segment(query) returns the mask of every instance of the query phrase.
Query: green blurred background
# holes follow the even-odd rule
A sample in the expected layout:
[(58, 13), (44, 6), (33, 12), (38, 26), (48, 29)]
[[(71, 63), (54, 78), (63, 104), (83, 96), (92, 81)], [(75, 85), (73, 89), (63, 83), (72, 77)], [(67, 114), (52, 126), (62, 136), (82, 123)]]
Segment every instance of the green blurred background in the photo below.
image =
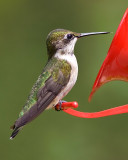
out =
[(79, 40), (76, 45), (75, 52), (79, 65), (79, 76), (76, 85), (64, 100), (71, 101), (75, 100), (79, 102), (79, 106), (78, 110), (91, 112), (98, 111), (121, 105), (128, 103), (128, 84), (125, 82), (112, 82), (105, 85), (99, 89), (92, 99), (91, 103), (88, 102), (88, 97), (99, 69), (106, 55), (116, 30), (128, 5), (128, 1), (118, 0), (107, 0), (63, 0), (65, 1), (57, 0), (35, 0), (1, 0), (0, 3), (0, 83), (0, 124), (1, 128), (0, 135), (0, 160), (29, 160), (40, 160), (44, 159), (49, 160), (76, 160), (80, 159), (93, 160), (123, 160), (128, 158), (128, 127), (127, 123), (128, 119), (128, 114), (119, 115), (96, 119), (82, 119), (71, 116), (63, 112), (56, 112), (53, 110), (46, 111), (34, 121), (25, 127), (17, 137), (12, 141), (8, 139), (11, 133), (9, 128), (16, 119), (27, 98), (32, 86), (36, 80), (47, 60), (45, 41), (48, 33), (52, 30), (58, 28), (63, 28), (78, 32), (105, 31), (111, 31), (113, 34), (88, 37)]

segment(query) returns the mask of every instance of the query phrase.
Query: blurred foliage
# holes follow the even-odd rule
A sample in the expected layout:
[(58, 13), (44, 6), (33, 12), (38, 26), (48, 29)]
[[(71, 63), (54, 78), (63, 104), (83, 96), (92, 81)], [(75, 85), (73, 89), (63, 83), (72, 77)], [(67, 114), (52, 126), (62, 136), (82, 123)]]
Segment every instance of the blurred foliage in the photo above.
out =
[(127, 96), (128, 90), (128, 84), (125, 82), (111, 82), (102, 87), (94, 96), (91, 103), (88, 103), (88, 97), (92, 86), (99, 69), (106, 55), (112, 39), (123, 15), (128, 5), (127, 1), (121, 0), (117, 1), (94, 0), (86, 1), (88, 0), (64, 0), (66, 1), (56, 0), (51, 1), (49, 0), (10, 0), (1, 0), (0, 3), (0, 85), (0, 107), (1, 105), (0, 120), (1, 131), (0, 134), (0, 160), (12, 160), (16, 159), (21, 160), (35, 160), (50, 159), (54, 160), (58, 159), (65, 160), (76, 160), (80, 159), (95, 160), (115, 160), (127, 159), (128, 155), (127, 148), (128, 139), (127, 137), (128, 131), (127, 122), (128, 118), (127, 114), (108, 117), (97, 119), (82, 119), (70, 116), (62, 112), (56, 112), (53, 110), (46, 111), (34, 121), (25, 127), (17, 137), (12, 141), (9, 140), (10, 132), (9, 128), (16, 119), (30, 91), (33, 84), (36, 80), (47, 60), (46, 48), (45, 41), (48, 33), (52, 30), (58, 28), (63, 28), (78, 32), (105, 31), (111, 31), (113, 34), (88, 37), (82, 39), (77, 42), (75, 49), (76, 56), (79, 64), (79, 75), (78, 80), (75, 86), (64, 100), (71, 101), (75, 100), (79, 102), (79, 110), (91, 112), (102, 110), (120, 105), (127, 104), (128, 100)]

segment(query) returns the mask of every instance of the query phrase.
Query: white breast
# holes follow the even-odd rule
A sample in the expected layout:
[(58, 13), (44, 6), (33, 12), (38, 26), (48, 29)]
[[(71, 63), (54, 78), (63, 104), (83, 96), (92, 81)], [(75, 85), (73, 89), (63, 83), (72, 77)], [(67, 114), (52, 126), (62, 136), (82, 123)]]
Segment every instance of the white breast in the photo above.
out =
[[(71, 71), (71, 75), (68, 83), (61, 93), (58, 95), (59, 100), (60, 100), (65, 96), (68, 94), (68, 93), (72, 88), (76, 82), (78, 74), (78, 66), (76, 58), (74, 54), (71, 55), (71, 54), (67, 55), (61, 55), (61, 59), (63, 59), (70, 63), (71, 65), (71, 69), (72, 67)], [(60, 56), (59, 57), (60, 59)]]
[[(69, 81), (65, 87), (53, 101), (47, 108), (48, 109), (54, 107), (61, 99), (62, 101), (62, 98), (68, 94), (68, 93), (72, 88), (76, 82), (78, 74), (78, 67), (77, 60), (74, 54), (70, 55), (72, 54), (66, 55), (61, 55), (61, 57), (59, 53), (59, 58), (65, 60), (71, 64), (71, 69), (72, 67), (71, 71), (71, 75)], [(57, 58), (57, 53), (56, 56)]]

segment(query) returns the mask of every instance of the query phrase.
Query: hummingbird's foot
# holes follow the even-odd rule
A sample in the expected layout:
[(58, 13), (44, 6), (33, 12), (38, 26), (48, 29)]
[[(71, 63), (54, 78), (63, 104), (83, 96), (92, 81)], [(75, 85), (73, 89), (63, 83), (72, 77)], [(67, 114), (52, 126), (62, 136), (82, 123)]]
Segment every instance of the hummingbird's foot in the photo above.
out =
[(58, 111), (59, 111), (63, 110), (62, 105), (62, 103), (65, 103), (67, 101), (62, 100), (61, 99), (55, 107), (55, 110)]

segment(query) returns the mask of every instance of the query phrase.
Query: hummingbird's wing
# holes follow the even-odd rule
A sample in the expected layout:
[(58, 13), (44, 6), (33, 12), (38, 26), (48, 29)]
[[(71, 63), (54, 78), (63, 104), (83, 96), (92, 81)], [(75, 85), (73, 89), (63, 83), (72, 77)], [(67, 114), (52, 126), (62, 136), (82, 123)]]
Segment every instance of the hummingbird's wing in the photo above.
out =
[[(24, 113), (24, 115), (17, 120), (15, 124), (15, 127), (19, 127), (18, 128), (33, 120), (34, 119), (49, 106), (49, 105), (56, 97), (67, 83), (63, 83), (63, 84), (58, 83), (58, 81), (55, 82), (52, 77), (51, 75), (47, 81), (46, 81), (44, 86), (41, 88), (40, 89), (37, 95), (37, 101), (28, 111)], [(63, 80), (63, 78), (62, 74), (59, 74), (59, 78)]]
[[(44, 76), (42, 77), (40, 77), (37, 81), (32, 90), (33, 95), (35, 95), (34, 99), (33, 98), (30, 93), (30, 96), (28, 102), (24, 107), (22, 111), (21, 110), (22, 116), (19, 116), (21, 117), (17, 119), (12, 129), (14, 129), (13, 134), (12, 132), (11, 138), (14, 138), (17, 134), (19, 129), (26, 124), (34, 119), (49, 106), (56, 97), (66, 85), (68, 83), (70, 76), (71, 67), (68, 63), (64, 62), (59, 62), (57, 63), (51, 66), (51, 63), (49, 67), (49, 63), (45, 68), (45, 72), (41, 74)], [(29, 105), (36, 99), (35, 103), (31, 106)], [(40, 84), (40, 87), (35, 87), (38, 84)], [(26, 111), (26, 109), (28, 105), (28, 109)], [(38, 88), (38, 89), (37, 93), (36, 91), (37, 89)], [(44, 78), (45, 76), (48, 78)], [(59, 65), (58, 63), (59, 63), (61, 64)], [(46, 75), (47, 73), (47, 76)], [(43, 79), (43, 82), (42, 80)]]

